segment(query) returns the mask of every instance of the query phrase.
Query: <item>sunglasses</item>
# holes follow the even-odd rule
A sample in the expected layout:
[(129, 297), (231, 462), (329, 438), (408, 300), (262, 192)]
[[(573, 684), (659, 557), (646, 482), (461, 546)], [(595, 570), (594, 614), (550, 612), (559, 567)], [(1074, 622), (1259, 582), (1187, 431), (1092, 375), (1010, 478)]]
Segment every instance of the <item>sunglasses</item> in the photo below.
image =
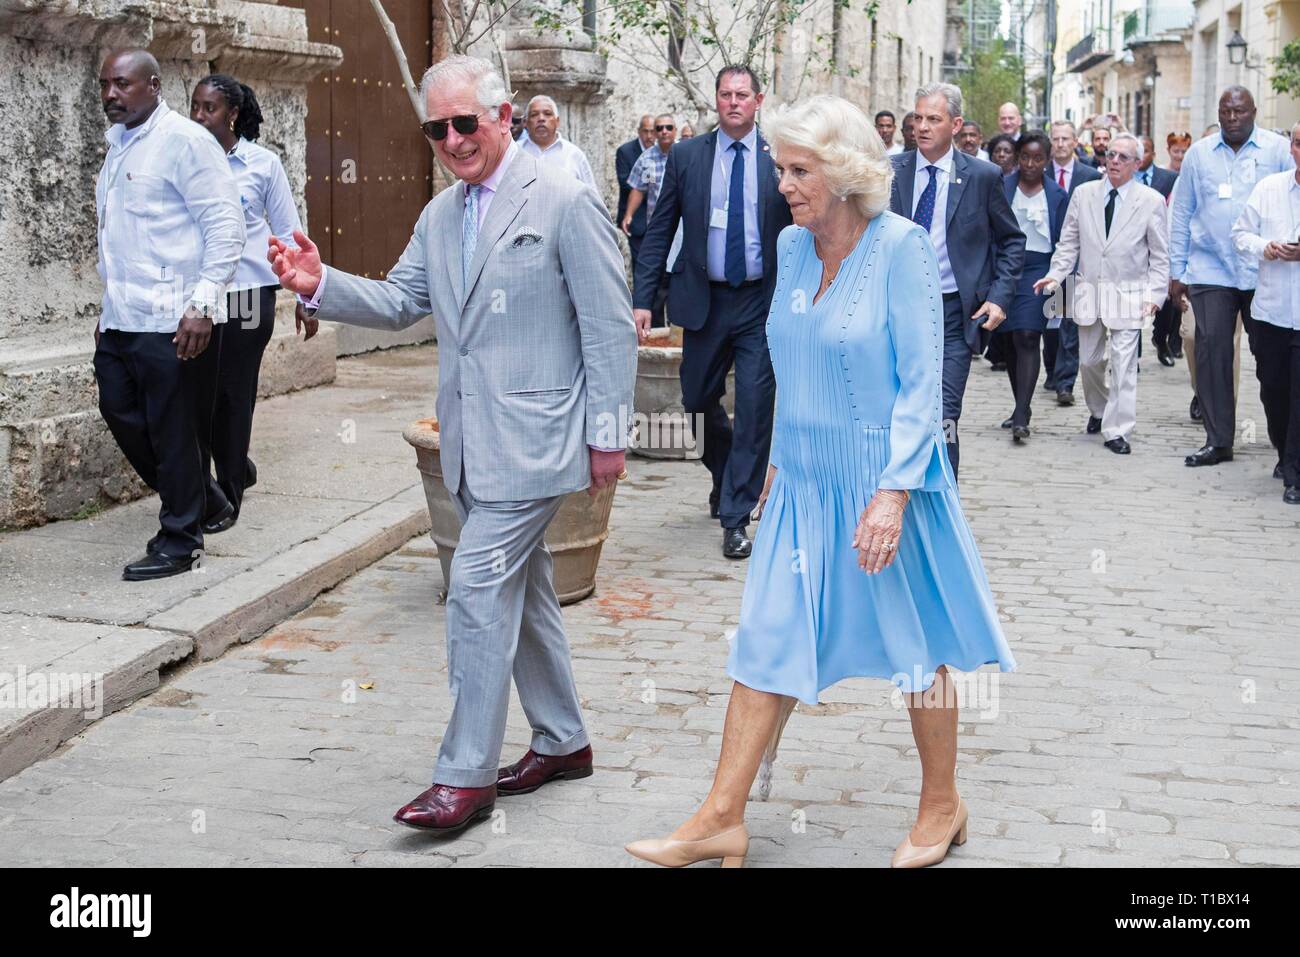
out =
[(479, 114), (474, 115), (459, 115), (446, 119), (425, 121), (420, 128), (429, 139), (436, 141), (440, 141), (446, 138), (449, 125), (455, 129), (457, 133), (463, 136), (468, 136), (476, 133), (479, 127)]
[(1108, 159), (1117, 159), (1123, 162), (1127, 162), (1136, 160), (1136, 157), (1125, 153), (1114, 150), (1108, 150), (1104, 153), (1104, 157)]
[(665, 125), (656, 125), (654, 128), (656, 132), (671, 131), (675, 128), (673, 124), (667, 124)]

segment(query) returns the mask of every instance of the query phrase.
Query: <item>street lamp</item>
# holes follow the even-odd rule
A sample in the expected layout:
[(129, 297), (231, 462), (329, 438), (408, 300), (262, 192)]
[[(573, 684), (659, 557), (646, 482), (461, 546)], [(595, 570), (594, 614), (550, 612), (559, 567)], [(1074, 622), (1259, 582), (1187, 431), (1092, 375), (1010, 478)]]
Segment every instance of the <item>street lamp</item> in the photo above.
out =
[(1228, 50), (1229, 61), (1231, 65), (1239, 66), (1245, 63), (1247, 54), (1248, 44), (1241, 35), (1239, 31), (1234, 30), (1234, 33), (1226, 45)]

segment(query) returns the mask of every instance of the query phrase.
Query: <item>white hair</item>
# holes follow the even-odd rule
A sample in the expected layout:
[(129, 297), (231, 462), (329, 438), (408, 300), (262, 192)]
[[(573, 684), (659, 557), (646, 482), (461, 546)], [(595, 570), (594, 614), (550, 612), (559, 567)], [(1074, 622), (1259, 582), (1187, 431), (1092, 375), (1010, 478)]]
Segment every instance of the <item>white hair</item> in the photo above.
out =
[(423, 75), (420, 86), (420, 100), (427, 111), (428, 95), (433, 89), (451, 82), (474, 83), (476, 95), (480, 106), (493, 112), (493, 119), (500, 119), (499, 107), (512, 100), (500, 73), (492, 63), (481, 58), (462, 55), (453, 55), (431, 66)]
[(560, 113), (558, 105), (554, 99), (548, 95), (542, 94), (537, 94), (529, 100), (525, 110), (525, 116), (530, 112), (533, 104), (539, 101), (543, 101), (550, 105), (552, 111), (557, 117)]
[(833, 194), (852, 201), (862, 215), (870, 219), (889, 207), (893, 168), (881, 138), (864, 112), (854, 103), (835, 95), (818, 95), (799, 103), (782, 105), (764, 124), (764, 132), (772, 144), (774, 156), (778, 161), (782, 147), (794, 147), (812, 152), (824, 165), (823, 173)]
[(1053, 121), (1050, 128), (1054, 129), (1058, 127), (1069, 127), (1071, 131), (1071, 135), (1078, 139), (1078, 132), (1073, 122), (1066, 120), (1061, 120), (1059, 121)]
[(945, 101), (950, 118), (956, 118), (962, 116), (963, 110), (963, 99), (961, 90), (953, 84), (940, 82), (935, 82), (924, 85), (917, 89), (915, 96), (916, 102), (935, 96), (942, 96)]
[(1113, 136), (1109, 144), (1112, 149), (1121, 140), (1127, 140), (1132, 142), (1135, 146), (1135, 152), (1136, 158), (1139, 163), (1144, 159), (1144, 147), (1141, 141), (1134, 135), (1126, 132), (1122, 132)]

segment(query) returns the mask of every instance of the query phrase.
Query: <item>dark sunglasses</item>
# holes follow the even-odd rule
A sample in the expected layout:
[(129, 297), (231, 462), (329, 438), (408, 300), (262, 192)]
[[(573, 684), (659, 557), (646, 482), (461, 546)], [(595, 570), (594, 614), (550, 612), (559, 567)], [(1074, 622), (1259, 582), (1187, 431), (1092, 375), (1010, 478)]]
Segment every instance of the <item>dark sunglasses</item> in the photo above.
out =
[(479, 127), (479, 115), (458, 115), (449, 119), (431, 120), (421, 123), (421, 128), (426, 136), (435, 141), (441, 141), (447, 137), (449, 123), (461, 136), (468, 136), (476, 133)]
[(656, 132), (669, 131), (674, 130), (674, 124), (667, 124), (665, 125), (656, 125), (654, 128)]

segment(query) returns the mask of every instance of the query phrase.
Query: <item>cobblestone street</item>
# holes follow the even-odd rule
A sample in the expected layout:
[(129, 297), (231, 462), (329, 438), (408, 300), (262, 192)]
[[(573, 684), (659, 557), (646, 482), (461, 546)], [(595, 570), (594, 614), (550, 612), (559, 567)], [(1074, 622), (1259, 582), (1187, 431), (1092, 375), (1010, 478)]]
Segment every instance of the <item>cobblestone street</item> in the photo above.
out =
[[(52, 755), (0, 784), (0, 863), (34, 865), (633, 865), (625, 841), (668, 833), (708, 790), (728, 699), (727, 635), (736, 624), (746, 565), (722, 559), (718, 525), (707, 517), (708, 473), (698, 464), (629, 459), (630, 478), (618, 490), (595, 595), (564, 611), (598, 769), (593, 777), (498, 801), (496, 817), (449, 841), (394, 825), (392, 812), (426, 786), (449, 705), (439, 564), (424, 535), (347, 580), (262, 638), (171, 674), (158, 691), (95, 724)], [(957, 783), (970, 808), (970, 839), (941, 866), (1300, 865), (1300, 509), (1282, 504), (1249, 355), (1242, 364), (1240, 414), (1247, 435), (1233, 463), (1192, 471), (1181, 463), (1204, 434), (1187, 416), (1187, 369), (1159, 367), (1148, 343), (1139, 386), (1139, 423), (1131, 456), (1114, 456), (1084, 432), (1086, 406), (1062, 407), (1040, 390), (1028, 443), (1016, 447), (998, 426), (1012, 405), (1005, 376), (977, 360), (963, 418), (962, 493), (1020, 669), (986, 686), (997, 697), (963, 712)], [(818, 708), (800, 706), (787, 727), (769, 802), (750, 804), (751, 866), (884, 866), (914, 817), (920, 772), (907, 718), (885, 681), (857, 679), (829, 688)], [(502, 760), (513, 761), (527, 748), (528, 726), (514, 701)]]

